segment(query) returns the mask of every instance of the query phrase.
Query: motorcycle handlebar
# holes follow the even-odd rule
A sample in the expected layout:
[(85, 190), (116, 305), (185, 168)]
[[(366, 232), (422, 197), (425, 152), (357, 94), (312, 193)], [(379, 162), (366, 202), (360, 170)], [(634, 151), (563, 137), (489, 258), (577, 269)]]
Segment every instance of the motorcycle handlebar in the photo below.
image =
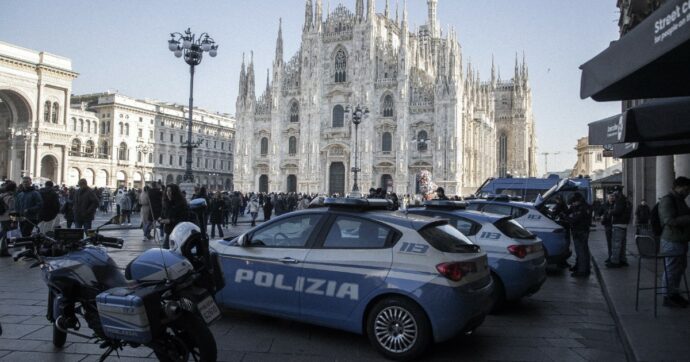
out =
[(121, 249), (122, 248), (124, 243), (123, 239), (119, 238), (102, 236), (99, 235), (96, 240), (97, 244), (102, 245), (108, 247)]
[(35, 238), (31, 237), (21, 237), (17, 238), (11, 238), (9, 243), (11, 247), (13, 247), (32, 246), (35, 242)]

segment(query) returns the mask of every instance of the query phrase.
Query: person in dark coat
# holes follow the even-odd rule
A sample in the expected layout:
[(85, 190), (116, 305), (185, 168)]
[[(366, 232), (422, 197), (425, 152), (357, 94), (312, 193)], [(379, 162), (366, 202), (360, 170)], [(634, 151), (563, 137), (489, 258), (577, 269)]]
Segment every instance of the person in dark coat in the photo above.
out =
[(641, 200), (640, 204), (637, 207), (635, 211), (635, 218), (636, 224), (637, 234), (641, 234), (648, 231), (650, 227), (651, 210), (649, 206), (646, 202), (646, 200)]
[(215, 238), (215, 231), (217, 226), (219, 237), (223, 238), (224, 236), (221, 225), (223, 224), (224, 218), (225, 203), (220, 192), (216, 192), (211, 200), (209, 210), (210, 215), (211, 231), (211, 238)]
[(42, 189), (38, 190), (41, 196), (43, 205), (39, 213), (39, 218), (41, 222), (39, 225), (41, 231), (44, 232), (52, 231), (56, 225), (55, 224), (60, 211), (60, 203), (58, 194), (54, 188), (54, 185), (52, 181), (47, 181)]
[[(200, 207), (193, 210), (196, 215), (197, 223), (201, 230), (202, 235), (206, 238), (208, 237), (207, 233), (208, 217), (209, 212), (207, 207)], [(206, 205), (210, 205), (210, 200), (205, 187), (201, 185), (201, 187), (195, 189), (195, 192), (192, 196), (191, 200), (198, 199), (202, 199), (206, 201)]]
[(163, 208), (160, 223), (164, 225), (165, 237), (163, 248), (169, 249), (169, 237), (171, 232), (178, 223), (185, 221), (189, 218), (189, 207), (187, 202), (178, 185), (174, 184), (167, 184), (165, 196), (163, 200)]
[(242, 202), (240, 194), (238, 191), (235, 191), (232, 196), (230, 201), (231, 213), (232, 214), (231, 223), (232, 226), (236, 226)]
[(570, 206), (565, 213), (565, 218), (571, 228), (573, 242), (576, 254), (576, 269), (571, 274), (572, 277), (587, 277), (590, 273), (590, 261), (591, 257), (588, 245), (588, 240), (591, 221), (591, 214), (589, 206), (580, 192), (575, 192), (570, 200)]
[(264, 221), (266, 221), (270, 220), (272, 212), (273, 212), (273, 206), (271, 200), (271, 198), (268, 194), (264, 199), (263, 209), (264, 215)]
[(602, 206), (603, 211), (602, 216), (601, 222), (605, 229), (605, 236), (607, 244), (607, 258), (604, 263), (610, 263), (611, 258), (612, 242), (612, 234), (613, 230), (611, 213), (613, 209), (615, 202), (615, 194), (608, 194), (606, 202)]
[(74, 221), (74, 210), (73, 206), (75, 195), (75, 189), (71, 187), (67, 192), (67, 196), (63, 205), (61, 211), (65, 219), (67, 228), (72, 228)]
[[(148, 197), (149, 199), (151, 216), (152, 220), (160, 220), (162, 212), (163, 196), (160, 186), (159, 182), (153, 182), (148, 192)], [(163, 225), (159, 225), (160, 233), (162, 234), (164, 229)]]
[(31, 235), (35, 225), (37, 225), (39, 221), (39, 213), (42, 207), (42, 199), (38, 191), (33, 186), (31, 177), (23, 177), (21, 186), (20, 186), (15, 196), (15, 211), (25, 218), (19, 224), (22, 236), (26, 237)]
[(92, 189), (88, 187), (87, 181), (84, 179), (80, 179), (78, 183), (79, 188), (75, 193), (74, 204), (73, 202), (74, 219), (76, 228), (83, 228), (85, 231), (91, 229), (96, 210), (97, 210), (99, 203), (98, 199)]
[(445, 191), (442, 187), (438, 187), (435, 192), (436, 192), (436, 199), (439, 200), (449, 200), (445, 193)]

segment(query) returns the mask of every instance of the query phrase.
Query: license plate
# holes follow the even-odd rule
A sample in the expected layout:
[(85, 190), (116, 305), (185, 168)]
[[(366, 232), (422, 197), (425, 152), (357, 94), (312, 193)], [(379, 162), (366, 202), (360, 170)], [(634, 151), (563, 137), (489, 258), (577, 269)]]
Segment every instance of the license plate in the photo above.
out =
[(209, 324), (221, 317), (221, 314), (219, 309), (212, 297), (209, 296), (199, 303), (198, 302), (197, 308), (202, 317), (207, 324)]

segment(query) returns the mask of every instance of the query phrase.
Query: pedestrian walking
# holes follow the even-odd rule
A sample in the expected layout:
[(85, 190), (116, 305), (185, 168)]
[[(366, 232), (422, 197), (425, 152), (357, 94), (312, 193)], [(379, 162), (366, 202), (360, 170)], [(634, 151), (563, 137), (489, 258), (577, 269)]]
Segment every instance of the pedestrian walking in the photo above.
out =
[(0, 189), (0, 210), (5, 210), (0, 213), (0, 256), (3, 257), (12, 256), (8, 251), (7, 242), (7, 234), (12, 228), (13, 223), (10, 217), (10, 213), (15, 211), (15, 194), (18, 186), (12, 181), (6, 181)]
[(118, 205), (120, 210), (121, 216), (120, 221), (123, 225), (126, 223), (131, 226), (131, 215), (132, 205), (131, 198), (129, 194), (123, 194), (119, 199), (119, 203)]
[(612, 217), (611, 213), (615, 204), (615, 194), (608, 194), (606, 202), (602, 206), (603, 210), (601, 222), (605, 229), (605, 235), (607, 246), (607, 258), (604, 263), (610, 263), (611, 259), (612, 241), (612, 234), (613, 230)]
[(75, 189), (71, 186), (67, 191), (67, 195), (66, 195), (64, 203), (61, 209), (61, 212), (65, 220), (67, 228), (72, 228), (74, 221), (74, 211), (73, 206), (75, 195)]
[(213, 197), (210, 203), (209, 211), (210, 215), (211, 231), (211, 238), (215, 238), (215, 231), (217, 226), (219, 237), (223, 238), (224, 236), (221, 226), (223, 222), (223, 215), (225, 207), (224, 201), (220, 192), (216, 192)]
[(15, 196), (15, 210), (22, 218), (19, 223), (19, 227), (21, 231), (22, 236), (26, 237), (30, 236), (34, 228), (39, 222), (39, 214), (43, 205), (41, 196), (32, 184), (32, 179), (29, 177), (23, 177), (21, 186)]
[(685, 177), (679, 177), (674, 181), (672, 191), (660, 199), (658, 206), (659, 221), (663, 227), (660, 239), (660, 252), (672, 255), (665, 258), (665, 270), (662, 280), (662, 286), (664, 294), (663, 306), (686, 308), (689, 301), (681, 296), (679, 290), (681, 280), (686, 271), (687, 265), (688, 242), (690, 241), (690, 209), (685, 201), (690, 194), (690, 179)]
[(565, 213), (565, 218), (570, 226), (574, 246), (576, 254), (576, 260), (575, 269), (571, 274), (572, 277), (587, 277), (590, 273), (590, 261), (591, 257), (588, 242), (591, 220), (591, 215), (590, 208), (581, 193), (577, 192), (571, 196), (570, 202), (570, 206)]
[(236, 227), (238, 218), (240, 211), (242, 201), (241, 200), (240, 193), (236, 190), (231, 198), (231, 215), (232, 213), (231, 221), (231, 225)]
[(208, 206), (210, 203), (207, 192), (205, 187), (195, 187), (195, 191), (192, 196), (191, 200), (199, 199), (203, 199), (205, 202), (203, 207), (198, 207), (193, 210), (196, 215), (197, 223), (199, 227), (204, 238), (208, 238), (207, 231), (208, 212)]
[(163, 208), (160, 222), (164, 225), (165, 238), (163, 248), (169, 249), (169, 240), (170, 234), (176, 225), (181, 222), (186, 221), (189, 217), (189, 207), (185, 197), (177, 184), (168, 184), (166, 187), (165, 196), (163, 199)]
[(251, 216), (251, 225), (252, 227), (256, 226), (256, 219), (258, 215), (259, 209), (260, 208), (258, 198), (254, 195), (253, 195), (250, 200), (248, 205), (250, 214)]
[(148, 241), (152, 239), (151, 232), (153, 221), (150, 202), (148, 193), (150, 188), (147, 186), (145, 186), (143, 191), (139, 195), (139, 199), (138, 201), (141, 206), (140, 213), (144, 237), (144, 241)]
[(42, 201), (42, 207), (39, 212), (39, 219), (40, 221), (38, 225), (41, 232), (46, 232), (53, 231), (55, 224), (59, 225), (59, 221), (58, 217), (60, 212), (60, 204), (59, 197), (54, 188), (54, 185), (52, 181), (46, 181), (43, 187), (39, 191)]
[(99, 204), (98, 199), (94, 192), (88, 185), (87, 181), (81, 178), (78, 182), (79, 189), (75, 191), (73, 205), (75, 228), (81, 228), (85, 231), (91, 229), (95, 214)]
[(273, 209), (271, 198), (268, 194), (264, 199), (263, 209), (264, 217), (264, 221), (266, 221), (270, 220)]
[[(148, 191), (148, 197), (150, 205), (152, 222), (151, 228), (153, 229), (155, 222), (160, 219), (162, 213), (163, 197), (163, 193), (161, 190), (161, 184), (158, 182), (152, 182), (150, 189)], [(164, 225), (159, 224), (159, 231), (162, 237), (164, 230)]]
[(627, 227), (630, 222), (630, 217), (632, 212), (632, 208), (628, 200), (619, 189), (615, 194), (615, 199), (613, 207), (611, 211), (612, 235), (611, 257), (609, 262), (605, 264), (607, 268), (616, 268), (628, 266), (626, 254), (627, 244)]

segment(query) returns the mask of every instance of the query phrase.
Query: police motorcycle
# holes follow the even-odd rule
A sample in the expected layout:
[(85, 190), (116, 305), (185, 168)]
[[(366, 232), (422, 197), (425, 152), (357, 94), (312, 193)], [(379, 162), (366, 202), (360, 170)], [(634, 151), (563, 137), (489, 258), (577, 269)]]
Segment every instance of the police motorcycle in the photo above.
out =
[[(160, 361), (188, 361), (190, 356), (196, 361), (216, 361), (217, 349), (214, 337), (207, 326), (222, 316), (213, 295), (225, 285), (217, 255), (209, 253), (208, 241), (201, 236), (200, 229), (192, 223), (179, 223), (170, 234), (171, 250), (153, 248), (144, 252), (128, 264), (123, 275), (115, 262), (108, 254), (105, 247), (122, 249), (123, 239), (100, 235), (99, 230), (106, 225), (119, 223), (116, 216), (94, 230), (90, 230), (84, 239), (82, 229), (56, 229), (51, 236), (39, 232), (31, 236), (11, 240), (13, 248), (23, 246), (28, 249), (15, 253), (14, 259), (36, 259), (31, 268), (40, 266), (43, 278), (49, 288), (46, 318), (53, 323), (52, 341), (55, 347), (63, 348), (68, 334), (96, 341), (105, 351), (99, 360), (104, 361), (113, 351), (117, 354), (125, 345), (135, 348), (143, 345), (152, 349)], [(94, 334), (88, 335), (78, 332), (81, 327), (80, 319), (85, 321)]]

